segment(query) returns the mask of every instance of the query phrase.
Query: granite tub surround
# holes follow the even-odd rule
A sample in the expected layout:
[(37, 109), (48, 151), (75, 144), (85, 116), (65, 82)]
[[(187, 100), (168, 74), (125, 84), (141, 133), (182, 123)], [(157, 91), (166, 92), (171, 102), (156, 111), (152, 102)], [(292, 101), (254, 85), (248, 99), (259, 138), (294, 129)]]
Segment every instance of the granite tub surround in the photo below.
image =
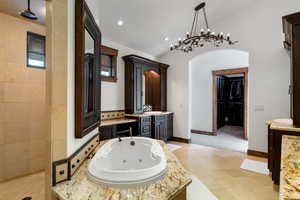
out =
[(266, 121), (266, 124), (269, 125), (271, 130), (280, 130), (285, 131), (300, 132), (300, 128), (295, 127), (293, 124), (293, 120), (288, 118), (284, 119), (283, 117), (282, 119), (278, 119), (270, 120)]
[(280, 200), (296, 200), (300, 199), (300, 137), (296, 136), (283, 136), (282, 146), (281, 169), (280, 193)]
[[(91, 159), (86, 160), (83, 164), (73, 176), (71, 180), (56, 185), (53, 189), (55, 196), (60, 200), (102, 200), (106, 199), (117, 200), (123, 200), (128, 199), (137, 200), (141, 199), (146, 200), (161, 200), (172, 199), (177, 196), (180, 192), (185, 190), (185, 189), (191, 182), (190, 174), (186, 171), (177, 159), (175, 155), (167, 149), (165, 143), (161, 142), (160, 143), (162, 146), (166, 156), (167, 160), (168, 171), (165, 177), (161, 180), (153, 184), (143, 185), (139, 187), (128, 189), (111, 188), (106, 186), (102, 186), (94, 183), (89, 180), (87, 176), (87, 169)], [(106, 141), (102, 141), (98, 147), (98, 150), (103, 145)]]

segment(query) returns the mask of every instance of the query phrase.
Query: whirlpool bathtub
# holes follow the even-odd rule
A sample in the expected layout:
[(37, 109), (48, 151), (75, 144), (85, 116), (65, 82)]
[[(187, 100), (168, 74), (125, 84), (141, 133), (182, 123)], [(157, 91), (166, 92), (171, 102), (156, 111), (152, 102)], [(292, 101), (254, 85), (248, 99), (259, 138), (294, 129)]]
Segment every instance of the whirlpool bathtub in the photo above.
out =
[(101, 147), (92, 159), (88, 167), (88, 176), (90, 180), (100, 184), (108, 184), (109, 186), (124, 187), (129, 187), (147, 183), (152, 183), (164, 177), (167, 171), (167, 163), (164, 151), (159, 143), (155, 140), (149, 138), (139, 137), (123, 137), (120, 142), (118, 138), (110, 140)]

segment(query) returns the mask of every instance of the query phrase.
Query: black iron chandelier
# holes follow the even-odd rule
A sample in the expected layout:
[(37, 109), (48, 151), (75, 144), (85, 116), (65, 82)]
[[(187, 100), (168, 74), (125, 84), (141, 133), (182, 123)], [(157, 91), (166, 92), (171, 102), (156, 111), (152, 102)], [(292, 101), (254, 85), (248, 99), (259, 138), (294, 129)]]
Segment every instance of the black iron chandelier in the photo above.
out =
[[(238, 42), (236, 41), (232, 41), (229, 32), (226, 36), (222, 33), (224, 32), (217, 33), (213, 32), (209, 29), (207, 17), (205, 9), (206, 2), (203, 2), (194, 8), (195, 12), (191, 30), (190, 32), (187, 32), (185, 38), (182, 40), (179, 38), (178, 42), (174, 45), (172, 44), (170, 48), (171, 51), (176, 50), (180, 50), (186, 53), (191, 52), (194, 48), (199, 47), (203, 47), (205, 42), (206, 43), (212, 43), (215, 47), (219, 47), (220, 45), (224, 43), (228, 43), (230, 46)], [(198, 26), (199, 12), (202, 8), (203, 11), (204, 19), (206, 26), (207, 30), (205, 32), (204, 29), (197, 30)]]

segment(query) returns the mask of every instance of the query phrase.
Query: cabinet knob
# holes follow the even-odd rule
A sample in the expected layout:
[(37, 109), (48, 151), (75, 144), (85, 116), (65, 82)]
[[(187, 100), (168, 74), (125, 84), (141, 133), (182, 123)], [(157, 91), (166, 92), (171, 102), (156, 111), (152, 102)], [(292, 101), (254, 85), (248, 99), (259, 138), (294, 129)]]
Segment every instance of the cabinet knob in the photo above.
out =
[(73, 165), (70, 167), (75, 168), (75, 164), (71, 164)]
[(62, 170), (58, 172), (60, 173), (58, 174), (63, 175), (64, 174), (64, 170)]
[(77, 163), (81, 162), (79, 161), (81, 160), (77, 159)]

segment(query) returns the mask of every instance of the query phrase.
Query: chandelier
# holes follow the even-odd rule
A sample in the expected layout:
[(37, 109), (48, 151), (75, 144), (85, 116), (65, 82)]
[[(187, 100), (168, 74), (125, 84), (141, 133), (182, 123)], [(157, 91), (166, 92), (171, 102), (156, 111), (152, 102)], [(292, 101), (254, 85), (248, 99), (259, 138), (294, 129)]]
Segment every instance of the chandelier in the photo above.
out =
[[(236, 41), (232, 41), (229, 33), (225, 36), (223, 32), (217, 33), (213, 32), (209, 29), (207, 17), (205, 9), (206, 2), (203, 2), (194, 8), (195, 12), (192, 25), (191, 31), (186, 33), (185, 39), (184, 37), (182, 41), (179, 37), (179, 41), (175, 44), (172, 44), (170, 48), (171, 51), (176, 50), (180, 50), (186, 53), (191, 52), (194, 48), (199, 47), (203, 47), (205, 42), (206, 43), (212, 43), (215, 47), (219, 47), (220, 45), (224, 43), (228, 43), (230, 46), (238, 42)], [(199, 12), (202, 8), (203, 11), (204, 19), (207, 31), (204, 31), (204, 29), (197, 30), (198, 26)]]

